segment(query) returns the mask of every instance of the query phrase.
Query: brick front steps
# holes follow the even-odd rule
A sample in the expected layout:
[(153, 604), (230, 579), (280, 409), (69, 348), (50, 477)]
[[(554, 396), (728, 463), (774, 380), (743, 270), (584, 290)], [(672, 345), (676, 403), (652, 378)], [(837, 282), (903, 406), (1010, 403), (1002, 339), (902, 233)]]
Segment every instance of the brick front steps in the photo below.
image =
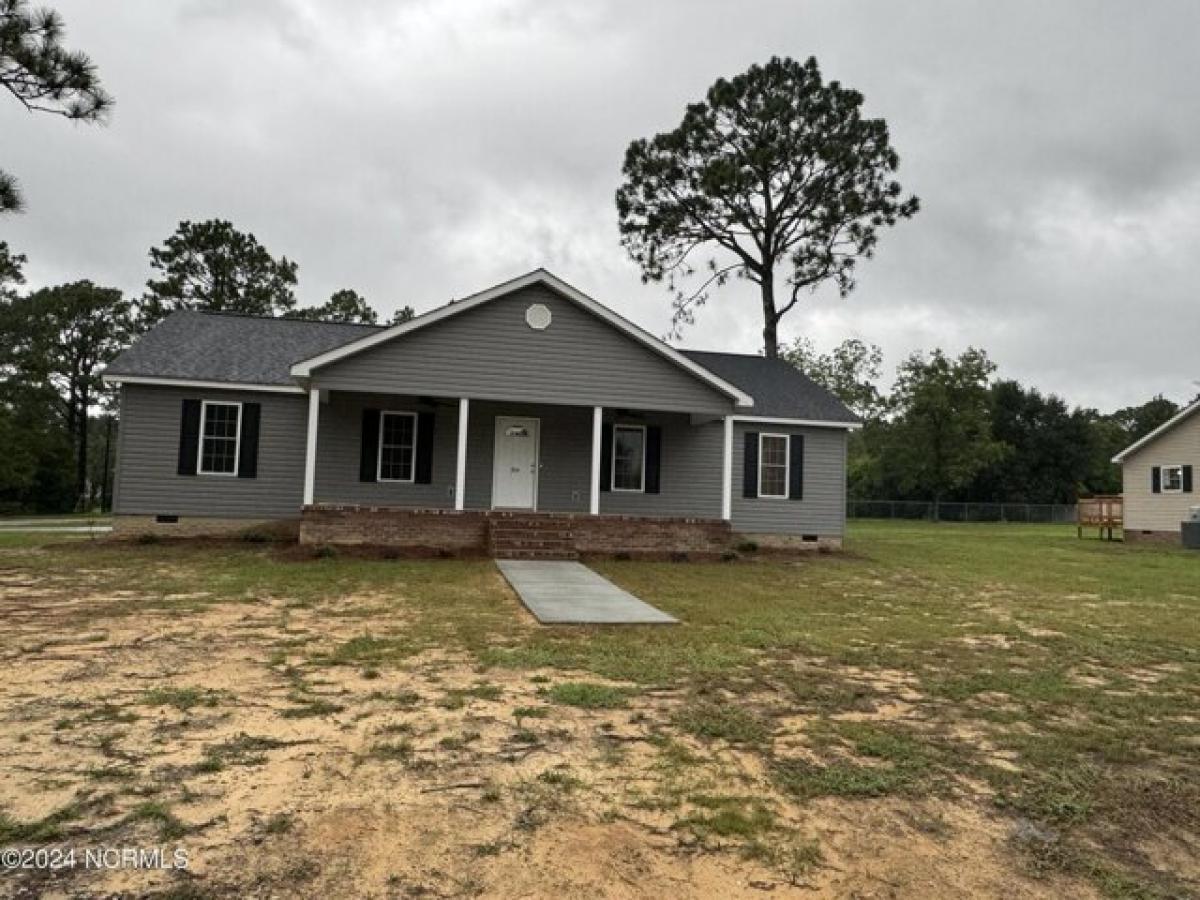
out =
[(569, 560), (578, 559), (579, 554), (575, 546), (575, 537), (571, 521), (568, 517), (545, 515), (494, 514), (489, 517), (489, 538), (488, 543), (490, 555), (498, 559), (546, 559)]
[(587, 554), (661, 557), (681, 554), (698, 557), (719, 556), (733, 541), (728, 521), (709, 519), (492, 511), (464, 511), (318, 504), (302, 510), (299, 542), (312, 545), (367, 545), (454, 554), (483, 554), (512, 559), (574, 559)]

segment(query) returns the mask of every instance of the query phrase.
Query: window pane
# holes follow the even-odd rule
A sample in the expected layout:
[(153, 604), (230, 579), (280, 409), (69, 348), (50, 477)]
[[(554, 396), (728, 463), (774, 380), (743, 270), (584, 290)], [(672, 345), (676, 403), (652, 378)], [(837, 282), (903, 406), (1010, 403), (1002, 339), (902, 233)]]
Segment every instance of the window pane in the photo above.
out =
[(1162, 489), (1169, 491), (1182, 491), (1182, 466), (1169, 466), (1162, 468)]
[(232, 404), (207, 404), (203, 407), (204, 414), (199, 471), (203, 473), (230, 474), (236, 472), (236, 459), (239, 407)]
[(615, 427), (614, 432), (613, 463), (613, 487), (618, 490), (641, 490), (643, 486), (642, 481), (644, 450), (644, 431), (640, 429)]
[(384, 414), (381, 421), (380, 478), (386, 480), (396, 480), (407, 481), (413, 479), (415, 456), (415, 417), (410, 415)]
[(787, 497), (788, 437), (779, 435), (763, 435), (760, 440), (759, 479), (759, 495), (766, 497)]
[(762, 441), (762, 460), (763, 465), (783, 466), (787, 465), (787, 438), (782, 436), (763, 436)]
[(777, 466), (762, 467), (761, 476), (760, 494), (766, 496), (775, 496), (780, 497), (786, 495), (786, 468)]

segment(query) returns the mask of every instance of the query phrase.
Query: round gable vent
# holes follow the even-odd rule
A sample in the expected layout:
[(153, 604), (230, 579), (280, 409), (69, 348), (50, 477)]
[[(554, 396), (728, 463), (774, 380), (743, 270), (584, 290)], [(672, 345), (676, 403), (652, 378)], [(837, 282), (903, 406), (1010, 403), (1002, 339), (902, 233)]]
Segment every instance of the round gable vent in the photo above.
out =
[(552, 318), (551, 312), (546, 305), (539, 303), (535, 303), (528, 307), (525, 314), (525, 319), (528, 326), (535, 330), (545, 330), (551, 324)]

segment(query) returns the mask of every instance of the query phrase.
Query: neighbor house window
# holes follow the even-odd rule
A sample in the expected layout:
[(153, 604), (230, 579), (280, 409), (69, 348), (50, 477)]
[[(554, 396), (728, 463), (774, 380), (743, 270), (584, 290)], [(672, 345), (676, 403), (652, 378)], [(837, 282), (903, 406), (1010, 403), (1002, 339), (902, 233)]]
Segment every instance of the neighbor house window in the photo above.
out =
[(239, 449), (241, 416), (241, 404), (204, 401), (202, 407), (198, 473), (203, 474), (236, 475)]
[(417, 417), (415, 413), (399, 412), (382, 412), (380, 424), (378, 481), (414, 482)]
[(644, 426), (615, 425), (613, 435), (612, 486), (614, 491), (624, 491), (643, 492), (644, 488), (646, 432)]
[(758, 497), (786, 499), (788, 495), (789, 469), (789, 435), (763, 434), (759, 438), (759, 456)]
[(1161, 491), (1165, 493), (1177, 493), (1183, 491), (1183, 465), (1169, 465), (1161, 467)]

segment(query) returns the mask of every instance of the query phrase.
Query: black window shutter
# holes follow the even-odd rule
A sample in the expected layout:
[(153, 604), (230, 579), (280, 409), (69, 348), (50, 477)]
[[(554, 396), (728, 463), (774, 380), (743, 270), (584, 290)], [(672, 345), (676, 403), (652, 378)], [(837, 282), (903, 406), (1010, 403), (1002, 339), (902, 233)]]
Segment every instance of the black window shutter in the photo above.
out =
[(256, 478), (261, 410), (261, 403), (243, 403), (241, 410), (241, 428), (238, 467), (238, 478)]
[(1151, 491), (1156, 494), (1161, 493), (1161, 468), (1155, 465), (1151, 470)]
[(611, 491), (612, 471), (613, 426), (610, 422), (602, 425), (601, 444), (600, 491)]
[(197, 474), (197, 460), (199, 445), (201, 409), (201, 401), (196, 399), (183, 399), (182, 408), (178, 454), (178, 475), (193, 476)]
[(788, 494), (790, 500), (803, 500), (804, 462), (804, 436), (798, 434), (790, 436), (789, 445), (789, 485)]
[(652, 494), (660, 494), (661, 443), (662, 427), (650, 425), (646, 427), (645, 470), (645, 493)]
[(359, 481), (364, 482), (377, 482), (380, 418), (380, 411), (376, 409), (363, 409), (362, 416)]
[(1191, 464), (1182, 466), (1182, 491), (1190, 494), (1193, 490), (1193, 468)]
[(430, 484), (432, 479), (433, 442), (435, 417), (433, 412), (419, 412), (417, 426), (415, 483)]
[(743, 482), (743, 497), (754, 498), (758, 496), (758, 454), (759, 434), (755, 432), (745, 432), (744, 437)]

